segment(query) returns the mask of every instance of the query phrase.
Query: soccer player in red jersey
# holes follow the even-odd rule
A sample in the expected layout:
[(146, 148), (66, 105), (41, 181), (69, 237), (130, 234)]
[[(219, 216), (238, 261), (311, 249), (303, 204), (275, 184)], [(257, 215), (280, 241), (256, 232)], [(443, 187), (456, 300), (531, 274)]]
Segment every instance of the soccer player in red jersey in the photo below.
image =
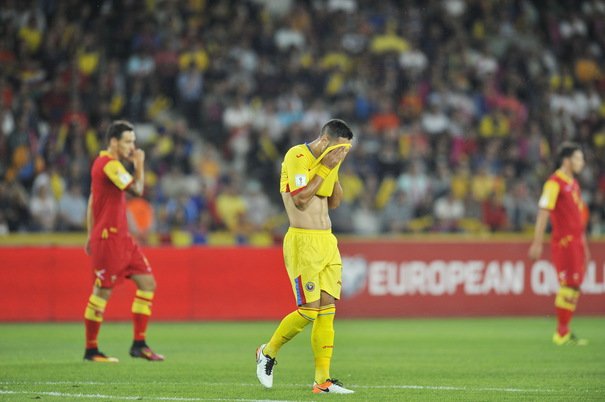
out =
[[(97, 339), (105, 308), (114, 287), (126, 278), (133, 280), (137, 288), (132, 307), (134, 330), (134, 339), (130, 352), (131, 356), (153, 361), (163, 361), (164, 357), (152, 351), (146, 343), (146, 331), (156, 284), (155, 279), (148, 261), (137, 244), (128, 232), (126, 209), (125, 190), (139, 197), (143, 193), (144, 183), (144, 151), (135, 148), (135, 134), (133, 125), (126, 121), (119, 120), (112, 123), (106, 132), (107, 149), (101, 152), (92, 165), (91, 174), (91, 192), (88, 203), (87, 220), (88, 235), (86, 251), (92, 258), (94, 286), (85, 311), (86, 350), (84, 360), (99, 362), (118, 362), (117, 358), (107, 356), (99, 351)], [(134, 177), (126, 170), (120, 161), (131, 161), (134, 166)]]
[(570, 330), (569, 325), (577, 305), (580, 292), (580, 287), (584, 278), (586, 263), (591, 259), (585, 235), (585, 229), (588, 217), (587, 208), (581, 197), (580, 187), (574, 175), (580, 173), (585, 164), (584, 155), (579, 145), (569, 142), (564, 142), (559, 148), (557, 155), (558, 168), (545, 183), (539, 203), (539, 210), (536, 221), (534, 238), (529, 251), (529, 257), (534, 260), (542, 255), (543, 239), (549, 216), (551, 221), (552, 229), (551, 247), (552, 251), (552, 259), (556, 269), (560, 286), (555, 299), (555, 305), (558, 323), (557, 330), (553, 336), (553, 342), (557, 345), (573, 344), (580, 345), (588, 344), (586, 340), (577, 338)]

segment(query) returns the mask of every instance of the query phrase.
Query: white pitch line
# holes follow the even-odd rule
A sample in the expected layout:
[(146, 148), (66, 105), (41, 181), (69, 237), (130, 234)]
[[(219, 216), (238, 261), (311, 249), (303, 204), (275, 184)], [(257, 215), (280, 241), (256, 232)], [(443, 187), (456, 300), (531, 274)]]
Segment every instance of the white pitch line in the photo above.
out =
[[(410, 389), (446, 391), (466, 391), (489, 392), (522, 393), (551, 393), (557, 391), (552, 389), (536, 389), (501, 387), (476, 387), (425, 385), (359, 385), (351, 384), (351, 388), (370, 389)], [(100, 382), (96, 381), (82, 382), (60, 381), (41, 381), (23, 382), (19, 381), (13, 382), (0, 382), (0, 385), (133, 385), (129, 382)], [(259, 383), (245, 383), (191, 382), (162, 382), (166, 385), (183, 385), (216, 386), (233, 386), (260, 387)], [(309, 384), (280, 384), (276, 387), (301, 387), (310, 386)]]
[(456, 391), (479, 391), (508, 392), (516, 393), (529, 392), (544, 392), (548, 393), (557, 391), (550, 389), (532, 389), (510, 388), (496, 388), (488, 387), (474, 388), (470, 387), (448, 386), (438, 386), (416, 385), (373, 385), (375, 386), (369, 385), (366, 386), (362, 385), (351, 385), (352, 388), (381, 389), (424, 389), (433, 390)]
[(30, 394), (64, 398), (63, 397), (93, 399), (106, 399), (129, 400), (146, 400), (169, 401), (208, 401), (243, 402), (294, 402), (296, 401), (282, 400), (269, 400), (247, 399), (214, 398), (181, 397), (174, 397), (132, 396), (119, 396), (100, 394), (86, 394), (78, 393), (74, 394), (70, 393), (44, 391), (40, 392), (34, 391), (18, 391), (0, 390), (0, 395)]

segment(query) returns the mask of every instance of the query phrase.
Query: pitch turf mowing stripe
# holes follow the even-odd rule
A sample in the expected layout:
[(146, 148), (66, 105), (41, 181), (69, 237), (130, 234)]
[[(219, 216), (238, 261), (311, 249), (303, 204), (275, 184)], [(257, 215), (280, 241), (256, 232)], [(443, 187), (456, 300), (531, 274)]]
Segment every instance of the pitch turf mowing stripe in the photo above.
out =
[(207, 398), (185, 397), (168, 397), (136, 396), (119, 396), (99, 394), (84, 394), (80, 393), (76, 394), (47, 391), (40, 392), (22, 391), (14, 391), (0, 390), (0, 395), (22, 395), (26, 394), (37, 395), (41, 395), (53, 397), (66, 398), (66, 397), (73, 398), (98, 399), (136, 400), (146, 400), (169, 401), (218, 401), (241, 402), (295, 402), (297, 401), (285, 400), (271, 400), (223, 398)]
[[(425, 390), (448, 391), (497, 392), (520, 393), (552, 393), (558, 391), (553, 389), (534, 389), (499, 387), (475, 387), (453, 386), (425, 385), (361, 385), (351, 384), (351, 388), (366, 389), (412, 389)], [(133, 383), (125, 382), (99, 382), (95, 381), (85, 382), (55, 381), (43, 381), (35, 382), (0, 382), (0, 385), (124, 385), (131, 386)], [(223, 387), (228, 386), (257, 387), (261, 386), (257, 383), (241, 383), (191, 382), (162, 382), (166, 385), (192, 385), (215, 386)], [(296, 388), (310, 386), (307, 384), (277, 384), (275, 388)]]

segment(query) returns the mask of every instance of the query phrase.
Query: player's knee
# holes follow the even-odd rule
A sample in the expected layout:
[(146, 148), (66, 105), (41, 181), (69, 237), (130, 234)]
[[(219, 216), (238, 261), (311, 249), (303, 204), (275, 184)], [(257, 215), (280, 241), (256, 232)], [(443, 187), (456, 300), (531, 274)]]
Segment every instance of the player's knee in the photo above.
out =
[(155, 279), (153, 275), (138, 275), (130, 277), (136, 284), (138, 290), (152, 292), (156, 291), (156, 283)]
[(95, 285), (93, 288), (93, 295), (94, 295), (108, 301), (112, 293), (112, 289), (111, 288), (107, 288), (99, 287)]
[(310, 307), (304, 307), (302, 306), (298, 308), (298, 312), (299, 314), (310, 322), (314, 322), (318, 315), (318, 308)]
[(336, 300), (333, 296), (324, 291), (322, 291), (321, 294), (320, 302), (320, 306), (325, 306), (335, 304)]
[(147, 278), (146, 279), (142, 285), (143, 285), (140, 289), (145, 291), (149, 291), (154, 292), (156, 289), (156, 282), (154, 277), (152, 275), (151, 277)]

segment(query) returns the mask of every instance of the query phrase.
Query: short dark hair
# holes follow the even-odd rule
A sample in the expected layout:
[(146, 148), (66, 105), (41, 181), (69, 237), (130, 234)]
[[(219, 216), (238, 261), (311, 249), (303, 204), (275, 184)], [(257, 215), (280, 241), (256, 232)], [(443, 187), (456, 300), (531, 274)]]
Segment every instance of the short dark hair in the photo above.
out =
[(350, 140), (353, 138), (353, 134), (351, 130), (347, 124), (343, 120), (337, 119), (331, 119), (322, 127), (321, 131), (321, 135), (328, 134), (329, 136), (338, 138), (339, 137), (346, 138)]
[(561, 144), (557, 149), (557, 158), (556, 162), (558, 168), (562, 165), (564, 159), (570, 157), (577, 151), (583, 151), (580, 145), (574, 142), (566, 141)]
[(134, 131), (134, 127), (133, 124), (125, 120), (116, 120), (111, 123), (106, 132), (105, 139), (107, 144), (109, 144), (110, 140), (113, 138), (120, 140), (124, 131)]

